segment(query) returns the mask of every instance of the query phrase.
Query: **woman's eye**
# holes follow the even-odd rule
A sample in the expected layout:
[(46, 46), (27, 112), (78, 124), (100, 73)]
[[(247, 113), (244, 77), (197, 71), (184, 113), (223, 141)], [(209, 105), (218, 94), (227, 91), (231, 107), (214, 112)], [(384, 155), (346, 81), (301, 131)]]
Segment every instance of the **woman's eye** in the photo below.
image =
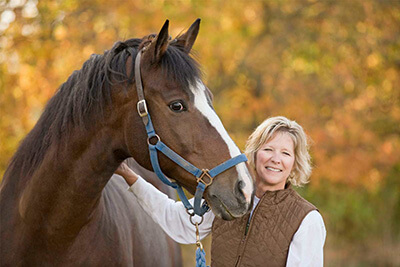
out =
[(169, 108), (173, 111), (178, 113), (186, 110), (186, 108), (183, 103), (182, 101), (175, 101), (169, 104)]

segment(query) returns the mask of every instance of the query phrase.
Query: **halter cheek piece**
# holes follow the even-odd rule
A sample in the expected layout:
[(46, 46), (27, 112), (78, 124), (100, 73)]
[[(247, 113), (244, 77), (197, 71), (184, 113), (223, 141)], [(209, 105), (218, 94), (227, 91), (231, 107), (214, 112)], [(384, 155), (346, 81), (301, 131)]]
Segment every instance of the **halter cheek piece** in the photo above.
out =
[[(155, 173), (162, 182), (176, 189), (181, 200), (190, 215), (195, 214), (201, 216), (210, 209), (209, 208), (206, 202), (201, 205), (201, 201), (204, 191), (207, 186), (211, 185), (215, 176), (236, 165), (247, 160), (246, 156), (242, 154), (232, 158), (210, 170), (206, 169), (201, 170), (184, 159), (162, 142), (159, 136), (155, 132), (145, 100), (140, 70), (141, 54), (145, 51), (146, 47), (138, 51), (135, 61), (135, 79), (138, 97), (137, 110), (145, 126), (148, 137), (147, 141), (149, 148), (151, 164)], [(161, 152), (170, 159), (196, 177), (197, 183), (193, 207), (189, 202), (183, 191), (182, 187), (178, 184), (169, 180), (163, 173), (159, 164), (157, 150)]]

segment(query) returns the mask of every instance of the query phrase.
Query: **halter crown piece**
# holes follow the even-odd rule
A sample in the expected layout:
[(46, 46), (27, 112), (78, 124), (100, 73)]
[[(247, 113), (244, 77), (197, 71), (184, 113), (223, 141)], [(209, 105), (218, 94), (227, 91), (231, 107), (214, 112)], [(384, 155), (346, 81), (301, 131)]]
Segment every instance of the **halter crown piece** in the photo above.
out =
[[(148, 111), (143, 89), (140, 70), (141, 54), (145, 51), (146, 46), (138, 52), (135, 61), (135, 80), (138, 97), (137, 110), (145, 126), (148, 138), (147, 140), (149, 148), (151, 164), (155, 173), (162, 182), (176, 189), (181, 200), (188, 212), (192, 216), (195, 214), (201, 216), (210, 209), (205, 201), (201, 206), (201, 201), (205, 189), (212, 183), (215, 176), (236, 165), (247, 160), (245, 155), (241, 154), (226, 161), (210, 170), (206, 169), (201, 170), (184, 159), (161, 141), (160, 137), (156, 134)], [(197, 184), (194, 201), (194, 205), (192, 206), (185, 195), (182, 188), (179, 184), (170, 181), (163, 173), (159, 164), (157, 150), (162, 153), (177, 164), (196, 177)], [(151, 139), (157, 141), (153, 145), (150, 141)]]

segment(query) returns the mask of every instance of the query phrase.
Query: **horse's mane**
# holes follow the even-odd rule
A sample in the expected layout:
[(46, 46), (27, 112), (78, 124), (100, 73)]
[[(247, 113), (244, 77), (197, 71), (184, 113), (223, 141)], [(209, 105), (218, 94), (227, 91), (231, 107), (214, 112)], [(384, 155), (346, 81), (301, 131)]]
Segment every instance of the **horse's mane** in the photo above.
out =
[[(23, 176), (31, 174), (42, 161), (46, 152), (51, 145), (57, 145), (62, 137), (68, 134), (72, 128), (77, 127), (87, 128), (91, 127), (102, 118), (103, 111), (107, 105), (112, 105), (111, 96), (113, 85), (126, 83), (126, 89), (134, 82), (134, 73), (127, 74), (126, 63), (129, 56), (135, 58), (143, 39), (131, 39), (123, 42), (117, 42), (111, 50), (105, 51), (103, 55), (92, 55), (83, 65), (81, 69), (73, 72), (66, 82), (62, 84), (54, 96), (50, 99), (36, 125), (23, 141), (13, 157), (5, 175), (11, 170)], [(200, 76), (199, 64), (190, 56), (184, 52), (184, 48), (177, 42), (171, 42), (160, 63), (162, 71), (167, 77), (181, 84), (184, 89), (189, 90), (189, 85), (194, 84)], [(132, 60), (132, 71), (134, 68), (134, 60)]]

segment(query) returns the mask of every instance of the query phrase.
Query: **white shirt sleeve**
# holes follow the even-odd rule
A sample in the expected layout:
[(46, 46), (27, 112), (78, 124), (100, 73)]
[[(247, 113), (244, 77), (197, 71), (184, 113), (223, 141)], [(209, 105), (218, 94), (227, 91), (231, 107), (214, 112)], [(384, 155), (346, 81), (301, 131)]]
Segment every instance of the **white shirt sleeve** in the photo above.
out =
[(314, 210), (307, 214), (303, 220), (299, 228), (293, 237), (289, 247), (289, 252), (286, 266), (290, 267), (295, 266), (307, 266), (318, 267), (323, 266), (323, 248), (325, 241), (326, 235), (326, 231), (324, 223), (322, 217), (318, 211)]
[[(139, 204), (152, 219), (174, 240), (179, 243), (186, 244), (192, 244), (196, 243), (195, 226), (190, 222), (190, 218), (182, 202), (171, 199), (166, 195), (157, 189), (151, 184), (144, 180), (144, 179), (140, 177), (128, 190), (134, 194)], [(203, 215), (203, 221), (199, 226), (200, 239), (202, 239), (208, 235), (211, 231), (212, 223), (215, 217), (215, 216), (210, 210)], [(192, 222), (200, 222), (200, 216), (195, 215)], [(188, 201), (193, 205), (193, 198)]]

